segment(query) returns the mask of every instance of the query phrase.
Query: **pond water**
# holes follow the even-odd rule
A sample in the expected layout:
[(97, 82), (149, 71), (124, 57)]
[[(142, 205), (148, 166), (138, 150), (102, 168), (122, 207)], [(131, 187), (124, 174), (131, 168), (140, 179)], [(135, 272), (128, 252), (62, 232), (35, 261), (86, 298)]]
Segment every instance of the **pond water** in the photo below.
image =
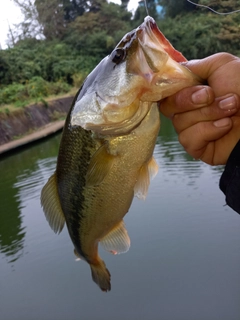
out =
[(164, 119), (155, 150), (155, 157), (160, 167), (157, 177), (152, 181), (147, 199), (143, 201), (135, 199), (125, 220), (131, 240), (131, 249), (125, 254), (114, 256), (102, 251), (100, 252), (112, 275), (112, 290), (107, 293), (101, 292), (91, 278), (89, 265), (82, 261), (75, 261), (72, 245), (66, 227), (60, 235), (55, 235), (49, 227), (40, 205), (39, 196), (41, 189), (55, 168), (60, 135), (56, 135), (35, 145), (0, 159), (0, 319), (5, 320), (136, 320), (240, 320), (240, 216), (225, 205), (224, 196), (217, 186), (223, 168), (212, 168), (188, 156), (180, 146), (175, 133), (168, 121)]

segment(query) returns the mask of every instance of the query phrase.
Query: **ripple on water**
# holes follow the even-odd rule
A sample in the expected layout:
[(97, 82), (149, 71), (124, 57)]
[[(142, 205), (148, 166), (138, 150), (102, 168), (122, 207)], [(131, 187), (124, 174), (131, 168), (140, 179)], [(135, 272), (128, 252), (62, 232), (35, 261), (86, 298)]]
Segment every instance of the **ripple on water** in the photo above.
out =
[(15, 196), (18, 197), (20, 201), (24, 200), (24, 202), (26, 202), (32, 199), (40, 198), (39, 197), (39, 196), (41, 189), (44, 184), (54, 171), (55, 170), (56, 162), (56, 157), (51, 157), (53, 158), (42, 159), (37, 161), (36, 164), (35, 170), (31, 171), (29, 170), (25, 170), (22, 174), (17, 177), (17, 182), (13, 186), (19, 190), (19, 193)]

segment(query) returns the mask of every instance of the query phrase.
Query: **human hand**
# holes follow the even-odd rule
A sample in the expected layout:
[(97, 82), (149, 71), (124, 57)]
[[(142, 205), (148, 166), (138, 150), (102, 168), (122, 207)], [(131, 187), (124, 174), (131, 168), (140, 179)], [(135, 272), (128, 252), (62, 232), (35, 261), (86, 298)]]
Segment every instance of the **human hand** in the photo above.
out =
[(163, 114), (171, 119), (176, 130), (179, 136), (179, 140), (187, 152), (195, 158), (203, 161), (211, 165), (225, 164), (232, 150), (240, 138), (240, 59), (227, 53), (219, 53), (201, 60), (193, 60), (186, 63), (186, 66), (193, 72), (202, 78), (207, 80), (209, 86), (202, 85), (183, 89), (176, 94), (160, 102), (160, 110)]

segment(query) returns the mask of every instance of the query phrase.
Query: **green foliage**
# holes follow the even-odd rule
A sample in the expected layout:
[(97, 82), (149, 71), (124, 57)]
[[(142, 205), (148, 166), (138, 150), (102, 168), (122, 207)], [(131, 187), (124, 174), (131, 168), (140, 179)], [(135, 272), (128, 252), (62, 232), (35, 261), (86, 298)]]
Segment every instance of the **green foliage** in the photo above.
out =
[(82, 69), (90, 71), (94, 63), (96, 63), (96, 59), (91, 58), (86, 62), (86, 57), (80, 55), (77, 49), (71, 47), (65, 43), (49, 42), (43, 41), (37, 41), (32, 45), (28, 46), (25, 41), (21, 41), (13, 48), (0, 51), (0, 84), (5, 85), (15, 82), (25, 83), (35, 76), (39, 76), (48, 81), (54, 81), (63, 80), (71, 84), (71, 76)]
[(98, 56), (98, 61), (109, 53), (124, 34), (130, 30), (130, 22), (131, 14), (123, 9), (122, 7), (113, 3), (106, 3), (101, 5), (101, 11), (95, 12), (88, 11), (81, 16), (77, 17), (74, 22), (69, 24), (64, 41), (70, 45), (73, 44), (80, 54), (90, 56)]
[(130, 30), (130, 22), (131, 14), (120, 6), (113, 3), (107, 3), (103, 2), (101, 11), (94, 12), (90, 11), (79, 17), (69, 24), (62, 41), (55, 40), (49, 41), (45, 40), (27, 39), (19, 41), (14, 47), (9, 49), (0, 51), (0, 85), (7, 85), (14, 82), (24, 84), (32, 78), (40, 76), (45, 80), (54, 82), (62, 80), (72, 85), (72, 75), (81, 72), (90, 72), (103, 57), (110, 53), (110, 52), (123, 35)]
[[(102, 58), (109, 54), (124, 34), (141, 24), (146, 14), (144, 1), (139, 1), (139, 6), (133, 18), (126, 8), (129, 0), (121, 0), (122, 4), (118, 5), (104, 0), (38, 0), (32, 1), (32, 7), (25, 6), (29, 0), (13, 0), (20, 5), (25, 14), (22, 35), (18, 37), (18, 41), (13, 41), (14, 46), (6, 50), (0, 50), (0, 104), (14, 103), (20, 105), (31, 99), (40, 100), (49, 95), (68, 91), (71, 86), (80, 87), (85, 77), (99, 62)], [(188, 59), (201, 58), (220, 51), (226, 51), (236, 55), (240, 55), (240, 14), (224, 16), (214, 14), (205, 9), (192, 5), (186, 1), (172, 0), (147, 0), (149, 12), (156, 20), (161, 30), (177, 50), (181, 51)], [(208, 5), (217, 10), (223, 12), (237, 10), (240, 6), (240, 0), (195, 0), (196, 3)], [(40, 24), (36, 30), (43, 30), (46, 39), (37, 40), (37, 32), (34, 33), (36, 22), (31, 24), (31, 19), (37, 19)], [(156, 9), (157, 4), (164, 6), (161, 15)]]
[(239, 9), (240, 4), (240, 0), (203, 0), (199, 0), (199, 4), (200, 4), (211, 7), (213, 9), (219, 12), (230, 12)]
[(17, 101), (23, 98), (23, 99), (27, 97), (27, 91), (24, 85), (16, 83), (13, 83), (13, 84), (6, 87), (0, 90), (0, 98), (1, 104), (9, 104)]
[(234, 16), (221, 16), (210, 13), (192, 14), (189, 13), (181, 16), (180, 15), (173, 19), (169, 18), (163, 19), (158, 22), (159, 27), (175, 48), (180, 51), (189, 59), (202, 58), (215, 53), (223, 51), (238, 55), (240, 51), (240, 40), (239, 36), (240, 30), (240, 17), (236, 15)]
[(35, 0), (35, 6), (37, 10), (38, 16), (38, 21), (43, 27), (43, 33), (47, 40), (62, 39), (66, 26), (64, 16), (64, 9), (62, 1), (56, 0)]
[[(173, 18), (179, 15), (183, 16), (182, 15), (189, 12), (193, 12), (196, 11), (196, 7), (185, 0), (180, 1), (178, 0), (158, 0), (159, 5), (161, 5), (162, 6), (164, 10), (164, 14), (166, 17), (170, 17)], [(199, 3), (199, 0), (194, 0), (195, 4)]]
[(20, 106), (27, 101), (31, 100), (38, 101), (47, 96), (52, 95), (56, 95), (60, 93), (65, 93), (69, 91), (71, 87), (67, 83), (61, 82), (55, 82), (50, 83), (46, 81), (40, 77), (33, 77), (30, 81), (25, 84), (14, 83), (0, 89), (0, 105), (6, 104), (10, 104), (14, 103), (18, 106)]
[(83, 83), (85, 78), (86, 78), (87, 74), (86, 72), (78, 72), (80, 73), (76, 73), (72, 75), (73, 83), (74, 87), (79, 88), (81, 87)]

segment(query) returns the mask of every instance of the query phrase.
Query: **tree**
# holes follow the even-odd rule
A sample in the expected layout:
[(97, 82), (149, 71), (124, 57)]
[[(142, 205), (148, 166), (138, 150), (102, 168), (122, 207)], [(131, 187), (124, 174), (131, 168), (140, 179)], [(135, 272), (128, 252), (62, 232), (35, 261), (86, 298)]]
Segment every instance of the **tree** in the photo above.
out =
[(46, 38), (46, 39), (50, 40), (55, 39), (61, 39), (63, 36), (65, 29), (66, 25), (64, 19), (64, 9), (59, 0), (35, 0), (35, 6), (38, 14), (37, 17), (38, 21), (43, 27), (43, 33)]
[(19, 40), (28, 37), (38, 37), (42, 35), (48, 40), (58, 39), (62, 39), (68, 23), (74, 21), (77, 17), (82, 15), (86, 12), (98, 12), (101, 8), (102, 4), (106, 3), (106, 0), (13, 0), (20, 8), (24, 16), (24, 21), (16, 26), (15, 31)]
[(17, 41), (27, 38), (35, 38), (39, 39), (43, 38), (43, 29), (41, 24), (39, 23), (38, 18), (38, 13), (35, 6), (34, 1), (35, 0), (13, 0), (19, 7), (24, 17), (24, 21), (18, 24), (15, 24), (13, 29), (9, 31), (9, 38), (8, 36), (9, 41), (8, 42), (10, 46), (14, 46)]
[[(195, 11), (195, 10), (197, 7), (185, 0), (180, 1), (178, 0), (158, 0), (159, 5), (160, 5), (163, 7), (165, 16), (173, 18), (179, 15), (185, 14), (187, 12)], [(194, 0), (194, 1), (197, 5), (199, 2), (199, 0)]]
[(134, 17), (134, 25), (135, 27), (142, 23), (147, 14), (148, 14), (154, 18), (155, 20), (157, 19), (159, 15), (157, 11), (157, 5), (158, 5), (156, 0), (146, 0), (146, 2), (143, 0), (141, 0), (137, 3), (139, 3), (138, 7), (135, 12)]
[(128, 6), (129, 1), (130, 0), (121, 0), (121, 5), (126, 11)]
[(64, 35), (67, 25), (68, 24), (74, 21), (77, 17), (81, 16), (86, 12), (96, 13), (101, 10), (102, 5), (106, 4), (108, 2), (105, 0), (35, 0), (35, 4), (38, 14), (38, 19), (39, 23), (43, 26), (43, 31), (44, 35), (48, 40), (57, 39), (62, 39)]
[(62, 2), (64, 14), (64, 19), (69, 22), (75, 20), (77, 16), (79, 16), (83, 15), (86, 10), (88, 9), (88, 5), (85, 0), (63, 0)]
[(200, 4), (207, 6), (219, 12), (220, 12), (224, 13), (233, 11), (239, 9), (240, 3), (240, 1), (238, 0), (200, 0), (199, 3)]
[(77, 17), (74, 21), (69, 24), (67, 32), (64, 41), (69, 44), (74, 44), (75, 48), (77, 48), (81, 54), (88, 55), (98, 55), (99, 60), (111, 51), (124, 34), (131, 30), (130, 24), (131, 14), (121, 6), (114, 3), (105, 2), (101, 4), (101, 10), (95, 11), (90, 10), (86, 12), (81, 16)]

